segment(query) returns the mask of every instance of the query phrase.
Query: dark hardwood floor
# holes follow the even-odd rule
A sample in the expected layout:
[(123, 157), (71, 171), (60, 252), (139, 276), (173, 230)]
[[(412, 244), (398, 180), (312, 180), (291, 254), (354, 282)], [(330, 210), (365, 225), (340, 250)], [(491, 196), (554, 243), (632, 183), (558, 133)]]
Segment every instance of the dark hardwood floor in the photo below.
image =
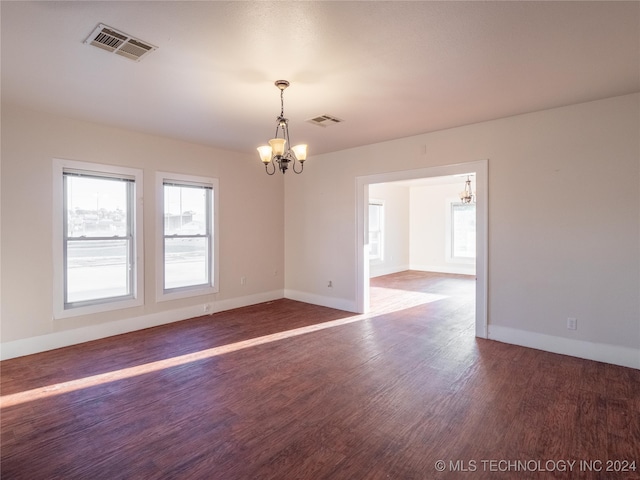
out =
[[(284, 299), (8, 361), (1, 362), (1, 479), (384, 479), (522, 479), (573, 478), (596, 479), (640, 478), (640, 371), (474, 338), (474, 281), (471, 277), (408, 272), (372, 279), (372, 313), (366, 317)], [(636, 471), (613, 472), (632, 465), (607, 461), (635, 462)]]

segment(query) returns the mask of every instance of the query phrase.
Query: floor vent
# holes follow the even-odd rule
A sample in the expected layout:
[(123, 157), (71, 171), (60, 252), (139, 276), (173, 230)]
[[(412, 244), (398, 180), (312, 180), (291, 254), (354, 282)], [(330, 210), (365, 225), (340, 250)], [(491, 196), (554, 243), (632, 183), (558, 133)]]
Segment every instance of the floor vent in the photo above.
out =
[(89, 44), (132, 60), (139, 61), (149, 53), (157, 49), (157, 47), (126, 34), (113, 28), (100, 23), (96, 28), (87, 38), (84, 43)]
[(325, 127), (343, 122), (342, 120), (330, 115), (320, 115), (307, 120), (308, 122), (321, 127)]

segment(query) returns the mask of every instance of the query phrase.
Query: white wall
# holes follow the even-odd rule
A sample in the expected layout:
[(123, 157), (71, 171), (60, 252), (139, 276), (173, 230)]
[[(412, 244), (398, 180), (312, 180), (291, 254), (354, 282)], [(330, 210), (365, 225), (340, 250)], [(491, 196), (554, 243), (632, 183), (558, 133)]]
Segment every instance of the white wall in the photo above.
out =
[[(225, 151), (165, 138), (63, 118), (7, 105), (2, 105), (1, 280), (2, 285), (1, 316), (2, 357), (6, 358), (203, 314), (203, 304), (211, 303), (214, 311), (282, 297), (284, 284), (284, 251), (282, 241), (284, 225), (282, 176), (267, 177), (257, 157)], [(144, 217), (145, 303), (142, 307), (58, 320), (52, 320), (53, 297), (52, 222), (52, 158), (58, 158), (126, 166), (144, 169)], [(218, 294), (155, 303), (155, 247), (155, 171), (161, 171), (219, 178), (220, 198), (220, 289)], [(248, 279), (244, 287), (239, 283), (242, 275)]]
[(451, 184), (420, 186), (412, 186), (410, 190), (410, 266), (412, 270), (418, 270), (445, 273), (475, 275), (475, 262), (471, 260), (451, 259), (451, 226), (450, 222), (451, 202), (459, 202), (459, 193), (464, 187), (464, 178), (462, 178), (458, 184)]
[[(356, 177), (375, 174), (489, 159), (489, 241), (488, 286), (489, 337), (502, 340), (640, 368), (640, 95), (634, 94), (491, 121), (313, 157), (305, 164), (305, 175), (284, 177), (284, 196), (281, 177), (266, 177), (253, 157), (173, 140), (77, 121), (2, 105), (1, 254), (1, 326), (3, 358), (198, 315), (204, 302), (213, 304), (215, 310), (276, 298), (284, 292), (287, 297), (354, 311), (357, 288), (356, 253)], [(52, 211), (51, 158), (61, 158), (143, 168), (146, 192), (153, 192), (155, 171), (167, 171), (220, 178), (221, 290), (216, 296), (155, 303), (155, 247), (153, 215), (145, 216), (145, 305), (128, 310), (52, 321)], [(566, 330), (566, 317), (578, 318), (577, 331)], [(154, 211), (154, 196), (146, 195), (144, 209)], [(240, 276), (247, 276), (247, 286), (240, 286)]]
[[(637, 197), (640, 185), (640, 95), (634, 94), (501, 119), (313, 157), (305, 167), (305, 175), (285, 181), (285, 293), (341, 308), (355, 307), (357, 285), (356, 262), (356, 176), (489, 159), (489, 222), (488, 305), (489, 337), (590, 358), (595, 358), (640, 367), (640, 203)], [(577, 331), (566, 330), (567, 316), (579, 319)], [(327, 287), (326, 279), (333, 279), (333, 288)]]
[(385, 219), (384, 224), (384, 254), (382, 260), (371, 260), (370, 265), (370, 277), (374, 277), (408, 270), (410, 261), (409, 253), (410, 249), (410, 200), (409, 187), (390, 184), (377, 184), (369, 186), (369, 198), (382, 200), (384, 204)]
[(369, 199), (383, 200), (385, 212), (385, 236), (383, 260), (371, 260), (369, 272), (371, 278), (410, 269), (435, 272), (471, 275), (475, 274), (475, 262), (471, 260), (463, 261), (450, 258), (450, 249), (446, 248), (450, 240), (450, 227), (449, 218), (451, 201), (458, 201), (458, 194), (464, 185), (464, 179), (457, 184), (438, 184), (419, 186), (392, 183), (370, 184), (369, 189)]

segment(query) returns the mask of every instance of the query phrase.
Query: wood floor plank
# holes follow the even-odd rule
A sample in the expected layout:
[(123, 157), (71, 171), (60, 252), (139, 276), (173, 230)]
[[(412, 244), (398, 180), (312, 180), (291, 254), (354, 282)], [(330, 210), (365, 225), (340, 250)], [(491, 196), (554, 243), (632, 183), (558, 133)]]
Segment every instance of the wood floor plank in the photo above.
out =
[[(312, 480), (554, 478), (616, 479), (640, 478), (639, 472), (581, 471), (579, 476), (557, 471), (495, 472), (481, 461), (634, 460), (640, 469), (640, 371), (474, 338), (474, 278), (410, 271), (372, 279), (372, 313), (364, 316), (288, 300), (279, 300), (21, 358), (1, 362), (0, 471), (3, 479), (245, 479)], [(436, 471), (437, 460), (445, 461), (445, 472)], [(476, 471), (462, 471), (473, 463)]]

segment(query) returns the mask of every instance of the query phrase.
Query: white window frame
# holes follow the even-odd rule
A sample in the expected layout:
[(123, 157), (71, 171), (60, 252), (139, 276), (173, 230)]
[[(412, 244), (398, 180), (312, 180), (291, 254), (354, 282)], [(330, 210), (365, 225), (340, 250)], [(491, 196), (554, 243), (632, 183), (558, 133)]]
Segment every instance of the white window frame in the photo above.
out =
[[(219, 289), (219, 230), (218, 226), (219, 214), (219, 182), (217, 178), (206, 177), (165, 172), (156, 172), (156, 202), (157, 206), (156, 225), (156, 298), (158, 302), (218, 293)], [(179, 184), (210, 187), (212, 200), (210, 221), (212, 230), (209, 257), (210, 278), (208, 284), (182, 287), (171, 289), (165, 289), (164, 266), (164, 183), (169, 182)]]
[[(140, 306), (144, 304), (143, 219), (143, 170), (125, 167), (62, 159), (53, 159), (53, 196), (52, 203), (53, 233), (53, 271), (54, 275), (53, 288), (53, 313), (54, 319), (60, 319)], [(102, 176), (112, 176), (132, 178), (134, 182), (133, 204), (131, 209), (133, 216), (132, 222), (133, 248), (131, 264), (133, 271), (132, 276), (131, 295), (123, 299), (115, 299), (111, 298), (99, 299), (85, 303), (65, 305), (65, 272), (64, 231), (65, 219), (64, 180), (63, 175), (65, 171), (85, 172), (89, 175)]]
[(454, 256), (453, 244), (454, 240), (454, 235), (453, 228), (454, 228), (453, 215), (454, 205), (463, 205), (459, 198), (454, 199), (448, 199), (446, 202), (446, 224), (445, 228), (446, 236), (445, 242), (446, 248), (446, 262), (448, 263), (464, 265), (476, 265), (476, 257), (458, 257)]
[[(379, 206), (381, 214), (379, 221), (380, 230), (379, 241), (379, 255), (374, 257), (369, 256), (369, 261), (374, 264), (384, 263), (385, 231), (385, 204), (384, 200), (376, 199), (369, 199), (368, 208), (372, 205)], [(371, 252), (371, 233), (370, 229), (367, 233), (369, 241), (369, 252)], [(369, 220), (368, 225), (369, 229), (371, 224)]]

